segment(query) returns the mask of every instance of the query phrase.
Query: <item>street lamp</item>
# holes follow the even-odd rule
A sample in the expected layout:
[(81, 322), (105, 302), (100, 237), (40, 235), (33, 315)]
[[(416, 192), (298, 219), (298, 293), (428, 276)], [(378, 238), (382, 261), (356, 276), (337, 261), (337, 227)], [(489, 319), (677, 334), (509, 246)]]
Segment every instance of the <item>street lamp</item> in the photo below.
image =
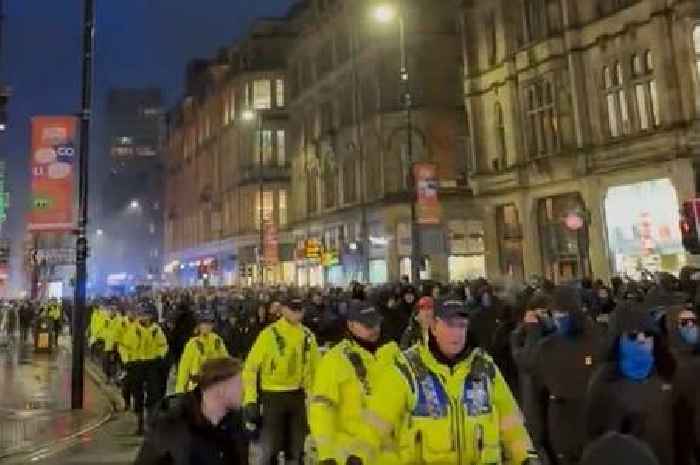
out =
[(410, 207), (411, 223), (411, 277), (414, 284), (418, 283), (420, 266), (419, 261), (421, 257), (416, 216), (416, 199), (415, 182), (413, 178), (413, 105), (408, 68), (407, 45), (405, 29), (405, 11), (402, 0), (397, 0), (396, 6), (392, 3), (382, 3), (373, 8), (372, 15), (376, 22), (387, 24), (398, 19), (399, 33), (400, 59), (399, 82), (402, 90), (401, 95), (401, 103), (404, 109), (406, 117), (406, 138), (407, 159), (409, 170)]
[(241, 116), (244, 121), (251, 122), (257, 119), (258, 137), (258, 171), (259, 193), (259, 229), (258, 264), (259, 280), (261, 285), (264, 285), (264, 262), (263, 255), (264, 233), (264, 191), (263, 154), (263, 118), (262, 113), (253, 111), (252, 109), (247, 109), (242, 112)]
[(372, 11), (372, 15), (375, 20), (380, 23), (388, 23), (393, 22), (397, 14), (396, 9), (392, 5), (386, 4), (381, 4), (374, 7)]
[(103, 229), (97, 229), (96, 231), (96, 235), (98, 236), (102, 236), (104, 233)]
[(137, 210), (140, 209), (140, 202), (136, 199), (135, 199), (131, 201), (129, 205), (129, 208), (133, 210)]

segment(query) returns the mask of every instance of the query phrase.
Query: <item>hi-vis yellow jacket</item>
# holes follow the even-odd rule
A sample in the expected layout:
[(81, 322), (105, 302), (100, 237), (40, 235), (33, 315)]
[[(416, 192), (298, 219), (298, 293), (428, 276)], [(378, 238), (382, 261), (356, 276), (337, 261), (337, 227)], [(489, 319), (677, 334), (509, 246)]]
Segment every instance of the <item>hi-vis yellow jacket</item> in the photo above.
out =
[(362, 459), (363, 463), (370, 464), (371, 445), (362, 440), (363, 432), (369, 427), (365, 417), (368, 397), (377, 389), (376, 382), (383, 370), (389, 369), (395, 358), (400, 352), (398, 345), (392, 342), (383, 346), (373, 355), (349, 338), (339, 343), (323, 356), (316, 371), (309, 407), (309, 423), (312, 437), (316, 446), (319, 461), (334, 459), (340, 464), (344, 464), (350, 454)]
[(140, 362), (156, 360), (165, 357), (168, 349), (167, 340), (159, 324), (153, 322), (148, 327), (136, 322), (128, 326), (122, 340), (122, 344), (128, 352), (129, 362)]
[(302, 325), (293, 325), (284, 318), (266, 327), (258, 336), (245, 362), (243, 370), (244, 396), (244, 405), (258, 402), (258, 376), (261, 391), (272, 392), (288, 392), (302, 389), (308, 392), (311, 388), (315, 369), (319, 359), (319, 352), (315, 337), (311, 331)]
[(371, 432), (377, 434), (374, 445), (377, 455), (373, 462), (380, 465), (391, 462), (392, 450), (402, 465), (494, 465), (507, 464), (520, 465), (528, 459), (536, 457), (520, 411), (504, 379), (492, 359), (479, 349), (475, 349), (467, 358), (451, 368), (438, 362), (426, 345), (417, 345), (395, 359), (395, 364), (378, 378), (376, 391), (369, 400), (367, 421), (373, 426)]
[(191, 338), (186, 345), (179, 363), (176, 384), (176, 393), (182, 393), (190, 391), (197, 385), (193, 381), (193, 377), (199, 374), (202, 366), (207, 360), (218, 358), (228, 357), (229, 355), (222, 338), (213, 332), (206, 335), (199, 335)]
[(92, 346), (96, 342), (104, 339), (103, 333), (104, 327), (104, 320), (106, 317), (106, 310), (101, 306), (94, 309), (91, 318), (89, 326), (89, 331), (90, 335), (89, 340), (89, 344)]

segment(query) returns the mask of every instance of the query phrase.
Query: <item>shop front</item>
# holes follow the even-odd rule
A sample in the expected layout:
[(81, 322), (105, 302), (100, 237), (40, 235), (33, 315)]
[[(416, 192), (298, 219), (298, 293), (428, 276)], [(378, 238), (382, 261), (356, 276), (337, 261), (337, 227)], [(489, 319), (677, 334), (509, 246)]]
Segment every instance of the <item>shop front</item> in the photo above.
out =
[(477, 279), (486, 276), (486, 268), (484, 234), (484, 226), (482, 221), (474, 220), (449, 220), (448, 225), (448, 280), (452, 282)]
[(685, 265), (685, 255), (680, 228), (679, 204), (676, 190), (669, 178), (662, 178), (632, 184), (610, 187), (606, 193), (604, 205), (608, 250), (611, 270), (614, 274), (639, 278), (643, 272), (654, 272), (661, 271), (676, 273)]
[(520, 219), (519, 211), (514, 204), (499, 206), (496, 211), (496, 223), (499, 246), (499, 262), (500, 272), (502, 276), (508, 276), (517, 281), (525, 281), (525, 276), (523, 250), (523, 229)]
[(372, 284), (383, 284), (389, 282), (389, 270), (388, 255), (391, 238), (384, 232), (383, 225), (378, 223), (370, 224), (369, 247), (369, 282)]
[(589, 216), (579, 192), (540, 199), (538, 202), (537, 213), (544, 277), (557, 284), (583, 278), (590, 275), (590, 269), (588, 228)]
[(297, 247), (297, 284), (301, 287), (323, 287), (324, 283), (324, 269), (322, 265), (322, 251), (323, 249), (321, 241), (317, 239), (306, 239), (298, 242)]

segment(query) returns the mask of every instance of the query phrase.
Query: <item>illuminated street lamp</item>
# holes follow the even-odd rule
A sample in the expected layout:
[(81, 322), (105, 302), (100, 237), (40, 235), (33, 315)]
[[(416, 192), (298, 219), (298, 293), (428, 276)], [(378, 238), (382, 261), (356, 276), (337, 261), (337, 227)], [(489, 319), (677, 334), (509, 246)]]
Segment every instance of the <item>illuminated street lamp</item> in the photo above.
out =
[(132, 210), (136, 210), (140, 208), (140, 202), (136, 199), (135, 199), (130, 202), (129, 206)]
[(247, 109), (240, 114), (243, 121), (250, 122), (257, 121), (258, 139), (258, 171), (259, 193), (259, 219), (260, 223), (258, 255), (257, 257), (260, 285), (264, 284), (264, 270), (263, 250), (264, 240), (264, 207), (263, 203), (264, 191), (264, 179), (263, 164), (264, 160), (263, 151), (263, 117), (262, 113)]
[(373, 8), (372, 13), (373, 18), (378, 22), (386, 24), (387, 23), (393, 22), (397, 15), (396, 10), (393, 5), (387, 4), (381, 4)]
[(242, 112), (241, 116), (244, 121), (252, 121), (256, 118), (256, 114), (254, 111), (250, 110), (246, 110)]
[(98, 236), (102, 236), (104, 233), (103, 229), (97, 229), (96, 231), (96, 235)]
[(376, 22), (386, 24), (398, 21), (399, 31), (400, 64), (399, 81), (401, 88), (401, 103), (404, 109), (406, 117), (407, 149), (407, 159), (410, 176), (410, 183), (411, 197), (410, 204), (412, 245), (411, 250), (411, 277), (414, 284), (418, 282), (420, 275), (420, 264), (421, 256), (416, 215), (415, 181), (413, 179), (413, 104), (411, 88), (409, 79), (405, 16), (402, 0), (392, 3), (382, 3), (373, 8), (372, 15)]

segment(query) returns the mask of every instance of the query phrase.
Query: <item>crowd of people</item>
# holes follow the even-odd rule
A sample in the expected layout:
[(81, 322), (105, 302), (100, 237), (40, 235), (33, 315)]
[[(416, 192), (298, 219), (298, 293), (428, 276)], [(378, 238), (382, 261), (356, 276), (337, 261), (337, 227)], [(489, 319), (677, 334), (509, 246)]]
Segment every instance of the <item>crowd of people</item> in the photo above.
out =
[(90, 343), (108, 378), (122, 385), (125, 404), (138, 415), (137, 433), (146, 435), (137, 465), (224, 463), (257, 465), (315, 463), (325, 465), (582, 464), (632, 463), (670, 465), (700, 463), (700, 393), (695, 386), (700, 363), (700, 343), (697, 320), (700, 297), (700, 270), (687, 268), (678, 277), (662, 273), (643, 281), (615, 279), (609, 284), (586, 279), (561, 286), (539, 279), (524, 285), (495, 285), (483, 279), (448, 285), (425, 281), (415, 288), (405, 279), (394, 285), (371, 287), (353, 283), (348, 289), (238, 288), (171, 290), (143, 300), (105, 299), (94, 303), (89, 327)]

